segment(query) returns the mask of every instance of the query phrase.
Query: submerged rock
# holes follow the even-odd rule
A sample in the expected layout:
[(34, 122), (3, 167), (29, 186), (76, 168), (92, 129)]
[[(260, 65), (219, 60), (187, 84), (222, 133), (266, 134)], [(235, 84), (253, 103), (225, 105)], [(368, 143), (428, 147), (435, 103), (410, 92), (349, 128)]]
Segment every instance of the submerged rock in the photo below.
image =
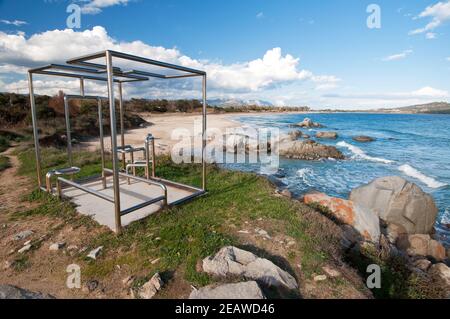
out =
[(302, 141), (294, 141), (281, 143), (279, 146), (279, 155), (289, 158), (304, 160), (316, 160), (332, 158), (335, 159), (345, 159), (345, 157), (338, 149), (333, 146), (323, 145), (313, 141), (309, 140), (304, 140)]
[(377, 139), (367, 136), (358, 136), (351, 138), (355, 141), (363, 143), (372, 142), (376, 140)]
[(317, 138), (328, 139), (336, 139), (338, 138), (338, 134), (335, 132), (317, 132), (316, 135)]
[(252, 253), (232, 246), (223, 247), (214, 257), (208, 257), (203, 260), (203, 271), (209, 274), (221, 277), (234, 276), (242, 276), (248, 279), (255, 280), (267, 286), (282, 287), (290, 289), (298, 289), (298, 285), (294, 277), (274, 264), (270, 261), (264, 258), (260, 258)]
[(395, 224), (403, 227), (408, 234), (430, 234), (433, 230), (438, 210), (433, 199), (430, 195), (423, 192), (417, 185), (397, 176), (379, 178), (366, 185), (353, 189), (350, 195), (350, 200), (372, 210), (383, 220), (389, 224)]
[(215, 287), (211, 286), (204, 287), (194, 291), (190, 294), (189, 299), (238, 299), (236, 300), (245, 299), (265, 299), (263, 292), (255, 281), (250, 281), (246, 282), (236, 283), (230, 284), (226, 284)]
[(380, 231), (379, 218), (374, 212), (351, 201), (333, 197), (327, 195), (322, 193), (312, 193), (304, 195), (304, 202), (307, 204), (317, 204), (327, 209), (330, 214), (340, 222), (352, 226), (357, 231), (364, 240), (367, 240), (375, 243), (379, 241)]
[(295, 126), (309, 128), (319, 128), (324, 126), (322, 125), (314, 122), (310, 119), (309, 118), (305, 118), (303, 121), (294, 125)]

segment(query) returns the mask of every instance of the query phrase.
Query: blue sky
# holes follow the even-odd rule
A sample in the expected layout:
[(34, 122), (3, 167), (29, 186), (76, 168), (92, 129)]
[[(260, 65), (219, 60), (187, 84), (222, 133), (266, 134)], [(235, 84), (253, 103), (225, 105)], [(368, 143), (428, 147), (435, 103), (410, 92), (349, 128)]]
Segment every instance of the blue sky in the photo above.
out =
[[(117, 49), (182, 64), (204, 68), (210, 76), (209, 98), (232, 98), (268, 100), (276, 104), (307, 105), (317, 108), (357, 108), (390, 107), (435, 101), (448, 101), (450, 88), (450, 1), (416, 0), (324, 0), (320, 1), (250, 0), (243, 1), (167, 0), (93, 0), (77, 1), (83, 11), (80, 29), (68, 30), (66, 9), (71, 1), (55, 0), (0, 0), (0, 91), (11, 90), (24, 91), (24, 71), (27, 67), (52, 62), (59, 62), (86, 52), (93, 52), (113, 46)], [(139, 88), (127, 90), (130, 96), (149, 94), (153, 97), (196, 97), (197, 83), (189, 84), (178, 82), (167, 86), (159, 85), (150, 91)], [(365, 9), (372, 3), (377, 4), (381, 10), (381, 29), (368, 29), (366, 21), (369, 15)], [(50, 95), (61, 82), (43, 78), (37, 88)], [(101, 85), (92, 83), (93, 92), (103, 92)], [(62, 85), (66, 90), (75, 89), (75, 84), (69, 82)]]

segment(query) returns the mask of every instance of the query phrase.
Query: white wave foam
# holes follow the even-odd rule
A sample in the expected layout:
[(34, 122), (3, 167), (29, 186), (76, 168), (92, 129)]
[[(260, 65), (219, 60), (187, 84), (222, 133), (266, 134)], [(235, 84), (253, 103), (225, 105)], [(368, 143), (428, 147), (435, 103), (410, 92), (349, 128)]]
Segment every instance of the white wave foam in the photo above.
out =
[(399, 166), (399, 170), (411, 177), (415, 178), (419, 180), (431, 188), (438, 188), (446, 186), (447, 184), (438, 181), (433, 178), (426, 175), (422, 173), (413, 167), (407, 164), (406, 164)]
[(297, 171), (297, 175), (301, 178), (306, 185), (311, 186), (312, 186), (312, 184), (309, 180), (309, 178), (313, 176), (314, 172), (312, 168), (302, 168)]
[(359, 148), (344, 141), (341, 141), (336, 144), (337, 146), (344, 147), (348, 148), (354, 155), (354, 157), (363, 159), (371, 161), (384, 163), (386, 164), (390, 164), (394, 162), (395, 161), (385, 159), (383, 158), (374, 157), (367, 155), (364, 151)]

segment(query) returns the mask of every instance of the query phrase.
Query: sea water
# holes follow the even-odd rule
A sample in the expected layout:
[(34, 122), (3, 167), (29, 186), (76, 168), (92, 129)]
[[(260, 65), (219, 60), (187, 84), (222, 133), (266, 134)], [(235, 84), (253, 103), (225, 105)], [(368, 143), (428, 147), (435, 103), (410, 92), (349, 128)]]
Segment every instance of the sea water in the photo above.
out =
[[(288, 125), (301, 122), (306, 116), (326, 127), (318, 129), (302, 129), (303, 132), (313, 137), (317, 131), (336, 131), (339, 136), (336, 140), (319, 139), (320, 143), (335, 146), (347, 156), (346, 160), (301, 161), (280, 158), (280, 178), (294, 194), (299, 195), (313, 189), (338, 197), (347, 198), (352, 189), (367, 183), (378, 177), (389, 176), (400, 176), (418, 185), (426, 192), (432, 195), (439, 209), (439, 213), (435, 227), (440, 240), (450, 247), (450, 229), (444, 225), (450, 224), (450, 115), (382, 114), (352, 113), (322, 113), (320, 114), (302, 114), (252, 115), (238, 116), (234, 118), (245, 126), (258, 128), (265, 127), (276, 127), (284, 134), (294, 129)], [(250, 171), (261, 172), (258, 164), (227, 164), (228, 168)], [(365, 143), (356, 142), (352, 138), (359, 135), (365, 135), (375, 138), (375, 142)]]

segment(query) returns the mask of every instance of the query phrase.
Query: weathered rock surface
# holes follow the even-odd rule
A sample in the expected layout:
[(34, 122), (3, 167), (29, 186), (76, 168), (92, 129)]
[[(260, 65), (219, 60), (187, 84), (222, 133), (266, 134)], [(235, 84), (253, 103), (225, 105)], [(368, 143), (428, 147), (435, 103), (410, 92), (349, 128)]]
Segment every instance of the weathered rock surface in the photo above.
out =
[(338, 138), (338, 134), (335, 132), (317, 132), (316, 135), (317, 138), (328, 139), (336, 139)]
[(309, 140), (304, 140), (302, 141), (293, 141), (280, 143), (278, 147), (279, 155), (289, 158), (304, 160), (316, 160), (332, 158), (335, 159), (345, 159), (345, 157), (338, 149), (333, 146), (323, 145), (313, 141)]
[(34, 234), (34, 232), (30, 230), (27, 230), (20, 232), (15, 235), (13, 239), (16, 241), (19, 241), (27, 238)]
[(65, 247), (66, 243), (64, 242), (60, 242), (58, 243), (54, 243), (49, 246), (49, 250), (52, 251), (57, 251)]
[(450, 291), (450, 268), (446, 265), (443, 263), (438, 263), (433, 265), (432, 265), (429, 270), (429, 274), (433, 276), (435, 276), (440, 279), (446, 284)]
[(429, 269), (431, 265), (431, 261), (430, 261), (426, 259), (419, 259), (415, 261), (412, 264), (414, 267), (419, 269), (423, 271), (427, 271)]
[(407, 234), (406, 230), (404, 227), (394, 224), (389, 224), (386, 228), (386, 236), (387, 238), (391, 244), (396, 244), (397, 240), (401, 237)]
[(355, 141), (364, 143), (371, 142), (375, 141), (377, 139), (367, 136), (358, 136), (351, 138)]
[(221, 277), (234, 276), (242, 276), (248, 279), (256, 280), (258, 282), (267, 286), (280, 287), (284, 287), (288, 289), (298, 289), (298, 285), (294, 277), (274, 264), (269, 260), (258, 257), (252, 253), (232, 246), (223, 247), (214, 257), (208, 257), (203, 260), (203, 271), (209, 274)]
[(54, 297), (50, 295), (39, 292), (34, 292), (17, 287), (9, 285), (0, 285), (0, 299), (54, 299)]
[(322, 125), (314, 122), (310, 119), (309, 118), (305, 118), (302, 122), (295, 124), (295, 126), (307, 128), (319, 128), (324, 126)]
[(265, 299), (263, 292), (255, 281), (244, 282), (231, 284), (226, 284), (215, 287), (211, 286), (204, 287), (194, 291), (191, 293), (189, 299), (251, 299)]
[(433, 199), (430, 195), (425, 193), (416, 185), (407, 181), (400, 177), (393, 176), (379, 178), (366, 185), (353, 189), (350, 195), (350, 200), (374, 211), (378, 216), (389, 224), (395, 224), (403, 227), (410, 234), (428, 234), (432, 232), (435, 222), (438, 210)]
[(292, 140), (296, 140), (301, 137), (303, 133), (299, 130), (289, 131), (289, 136), (290, 136)]
[(138, 290), (137, 293), (138, 298), (145, 299), (152, 299), (157, 292), (160, 291), (164, 284), (158, 272), (153, 277)]
[(322, 193), (311, 193), (304, 196), (304, 202), (307, 204), (318, 204), (328, 209), (329, 213), (333, 215), (340, 222), (351, 226), (360, 233), (363, 239), (374, 242), (378, 242), (380, 235), (379, 217), (369, 209), (363, 207), (351, 201), (333, 197), (327, 195)]
[(437, 241), (432, 239), (428, 234), (415, 234), (411, 235), (403, 236), (397, 240), (397, 247), (402, 250), (406, 251), (407, 254), (411, 256), (428, 256), (433, 258), (438, 261), (445, 260), (446, 256), (446, 252), (444, 246)]
[(90, 253), (86, 256), (89, 258), (96, 260), (103, 248), (103, 246), (99, 246), (101, 247), (98, 247), (89, 252)]

